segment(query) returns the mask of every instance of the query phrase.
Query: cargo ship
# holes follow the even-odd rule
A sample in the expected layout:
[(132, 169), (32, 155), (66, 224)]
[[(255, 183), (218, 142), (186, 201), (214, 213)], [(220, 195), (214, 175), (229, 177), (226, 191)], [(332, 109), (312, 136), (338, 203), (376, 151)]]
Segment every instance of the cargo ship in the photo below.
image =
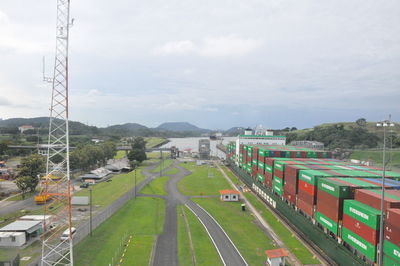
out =
[(385, 171), (385, 214), (384, 239), (379, 239), (381, 212), (380, 208), (382, 185), (382, 169), (350, 163), (333, 159), (331, 152), (291, 146), (257, 145), (238, 144), (233, 142), (227, 145), (226, 154), (230, 169), (284, 220), (293, 226), (306, 241), (322, 250), (330, 259), (332, 264), (345, 265), (374, 265), (377, 261), (380, 254), (379, 243), (383, 240), (383, 265), (400, 265), (400, 173), (389, 171)]

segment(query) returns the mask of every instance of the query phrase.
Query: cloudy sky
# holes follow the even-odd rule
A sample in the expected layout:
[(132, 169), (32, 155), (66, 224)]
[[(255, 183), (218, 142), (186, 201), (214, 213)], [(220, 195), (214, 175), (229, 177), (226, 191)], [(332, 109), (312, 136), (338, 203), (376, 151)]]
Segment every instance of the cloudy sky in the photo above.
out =
[[(93, 125), (104, 126), (132, 121), (152, 127), (166, 121), (187, 121), (205, 128), (229, 128), (233, 126), (254, 126), (261, 123), (264, 127), (277, 128), (289, 126), (308, 127), (324, 122), (353, 121), (363, 116), (368, 120), (381, 120), (389, 114), (399, 122), (400, 114), (400, 1), (352, 0), (313, 1), (259, 0), (201, 0), (150, 0), (146, 1), (126, 0), (71, 0), (71, 15), (75, 20), (70, 36), (70, 118)], [(47, 71), (50, 76), (54, 53), (56, 0), (0, 0), (0, 118), (48, 116), (51, 87), (42, 82), (42, 57), (46, 56)]]

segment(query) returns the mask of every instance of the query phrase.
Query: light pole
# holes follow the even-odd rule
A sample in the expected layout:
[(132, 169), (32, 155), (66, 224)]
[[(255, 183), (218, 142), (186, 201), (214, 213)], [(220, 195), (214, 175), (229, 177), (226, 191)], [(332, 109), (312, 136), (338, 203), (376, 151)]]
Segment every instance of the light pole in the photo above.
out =
[(92, 189), (93, 188), (89, 187), (90, 199), (90, 236), (92, 236)]
[(377, 123), (377, 127), (383, 127), (383, 169), (382, 180), (381, 207), (380, 229), (379, 246), (379, 251), (378, 264), (381, 266), (383, 265), (383, 249), (384, 221), (385, 217), (384, 208), (385, 184), (386, 159), (386, 127), (394, 127), (394, 123), (390, 120), (390, 116), (389, 115), (389, 120), (385, 120), (381, 122)]

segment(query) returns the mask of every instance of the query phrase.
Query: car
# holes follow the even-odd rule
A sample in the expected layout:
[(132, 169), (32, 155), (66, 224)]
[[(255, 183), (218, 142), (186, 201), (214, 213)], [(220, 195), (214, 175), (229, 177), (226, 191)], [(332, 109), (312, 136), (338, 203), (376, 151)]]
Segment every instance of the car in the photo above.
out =
[(80, 186), (80, 188), (88, 188), (89, 187), (89, 183), (82, 183)]
[[(66, 229), (63, 233), (60, 238), (61, 241), (68, 240), (69, 238), (69, 233), (70, 233), (69, 229)], [(72, 238), (73, 236), (76, 232), (76, 228), (75, 227), (71, 227), (71, 232)]]

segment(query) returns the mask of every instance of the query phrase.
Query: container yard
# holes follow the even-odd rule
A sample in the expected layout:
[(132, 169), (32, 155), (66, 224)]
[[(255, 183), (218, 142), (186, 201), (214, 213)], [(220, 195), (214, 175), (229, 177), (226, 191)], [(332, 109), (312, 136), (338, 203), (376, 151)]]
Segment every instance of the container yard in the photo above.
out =
[(330, 257), (333, 263), (344, 265), (372, 265), (376, 263), (380, 252), (379, 247), (380, 241), (384, 241), (383, 255), (384, 259), (384, 265), (400, 265), (400, 174), (392, 171), (385, 171), (384, 224), (384, 239), (379, 239), (380, 224), (381, 216), (382, 170), (378, 168), (332, 159), (332, 153), (324, 151), (318, 151), (300, 147), (265, 145), (252, 145), (240, 144), (238, 148), (234, 142), (227, 144), (227, 156), (232, 170), (264, 201), (274, 209), (276, 213), (286, 221), (312, 245)]

